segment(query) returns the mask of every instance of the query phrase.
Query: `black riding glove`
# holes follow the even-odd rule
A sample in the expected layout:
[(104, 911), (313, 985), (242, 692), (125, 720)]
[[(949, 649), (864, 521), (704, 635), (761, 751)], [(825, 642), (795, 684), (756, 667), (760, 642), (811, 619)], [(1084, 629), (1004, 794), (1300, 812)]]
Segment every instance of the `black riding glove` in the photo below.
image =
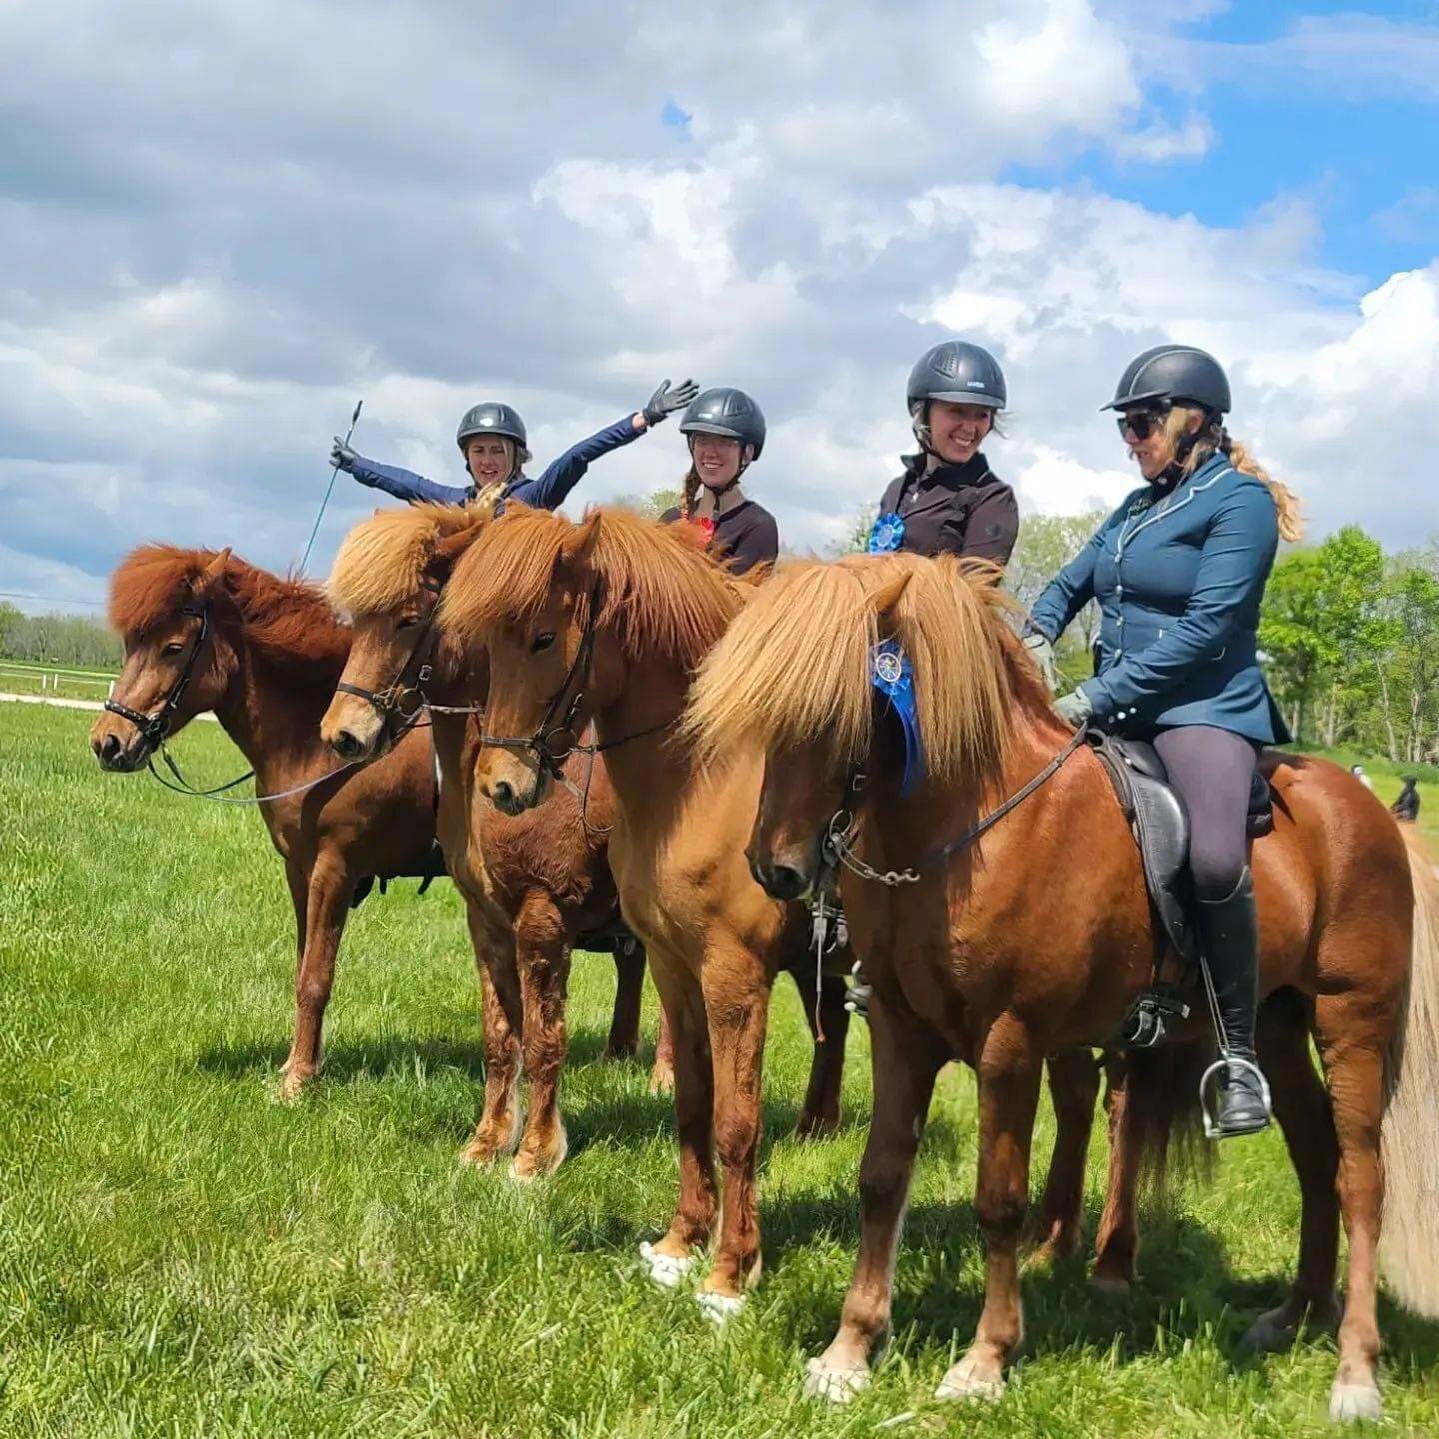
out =
[(655, 391), (644, 408), (643, 413), (647, 426), (657, 425), (674, 412), (687, 408), (700, 392), (697, 385), (692, 379), (688, 379), (672, 389), (670, 380), (665, 380)]
[(339, 437), (335, 437), (331, 454), (332, 465), (349, 473), (353, 473), (355, 463), (360, 459), (358, 453)]

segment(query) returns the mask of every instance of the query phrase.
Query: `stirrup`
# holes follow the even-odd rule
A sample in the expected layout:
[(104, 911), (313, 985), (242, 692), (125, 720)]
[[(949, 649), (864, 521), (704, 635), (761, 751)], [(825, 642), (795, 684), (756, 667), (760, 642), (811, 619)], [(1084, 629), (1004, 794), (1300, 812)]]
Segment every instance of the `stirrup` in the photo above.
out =
[(1255, 1062), (1237, 1055), (1222, 1054), (1204, 1071), (1199, 1083), (1199, 1101), (1203, 1118), (1205, 1138), (1215, 1140), (1237, 1136), (1223, 1129), (1218, 1120), (1219, 1098), (1217, 1078), (1233, 1066), (1252, 1074), (1257, 1081), (1260, 1095), (1268, 1119), (1273, 1117), (1270, 1087), (1262, 1071)]
[(1167, 988), (1153, 988), (1145, 991), (1136, 998), (1120, 1025), (1118, 1040), (1120, 1047), (1130, 1049), (1145, 1049), (1157, 1046), (1168, 1038), (1172, 1024), (1189, 1018), (1190, 1006)]

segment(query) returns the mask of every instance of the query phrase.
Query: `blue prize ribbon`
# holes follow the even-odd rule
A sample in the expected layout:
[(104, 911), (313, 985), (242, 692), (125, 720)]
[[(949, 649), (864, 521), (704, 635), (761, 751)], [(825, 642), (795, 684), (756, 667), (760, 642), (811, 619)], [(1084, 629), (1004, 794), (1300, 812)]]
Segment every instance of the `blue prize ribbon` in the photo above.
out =
[(904, 738), (905, 760), (900, 795), (906, 795), (924, 772), (923, 748), (917, 715), (912, 666), (899, 644), (893, 640), (879, 642), (871, 651), (871, 683), (886, 698), (900, 722)]
[(890, 512), (877, 518), (870, 532), (867, 547), (869, 553), (875, 554), (895, 552), (900, 548), (904, 538), (905, 526), (902, 517), (896, 513)]

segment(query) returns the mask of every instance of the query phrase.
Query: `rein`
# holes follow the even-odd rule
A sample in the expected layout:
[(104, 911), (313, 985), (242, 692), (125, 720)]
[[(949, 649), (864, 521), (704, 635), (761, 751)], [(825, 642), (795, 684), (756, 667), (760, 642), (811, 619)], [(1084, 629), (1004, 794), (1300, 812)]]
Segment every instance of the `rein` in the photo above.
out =
[[(188, 797), (204, 798), (219, 803), (248, 805), (268, 803), (304, 792), (352, 767), (349, 763), (318, 778), (278, 793), (260, 796), (228, 796), (225, 792), (255, 777), (253, 768), (234, 779), (209, 789), (199, 789), (189, 782), (169, 753), (165, 743), (173, 715), (190, 683), (199, 654), (210, 632), (209, 606), (187, 607), (181, 613), (200, 619), (195, 639), (181, 673), (158, 709), (146, 715), (112, 698), (105, 701), (103, 710), (125, 719), (136, 727), (147, 752), (146, 765), (149, 772), (165, 788)], [(166, 779), (154, 766), (157, 754), (174, 777), (174, 783)]]
[[(851, 848), (856, 822), (852, 809), (846, 804), (831, 819), (821, 842), (822, 871), (827, 866), (831, 875), (837, 862), (862, 878), (893, 887), (919, 881), (923, 870), (969, 847), (1051, 779), (1085, 741), (1086, 731), (1081, 727), (1046, 766), (994, 810), (950, 843), (922, 858), (917, 865), (900, 870), (878, 871), (862, 860)], [(845, 797), (846, 803), (863, 785), (863, 774), (852, 778)]]

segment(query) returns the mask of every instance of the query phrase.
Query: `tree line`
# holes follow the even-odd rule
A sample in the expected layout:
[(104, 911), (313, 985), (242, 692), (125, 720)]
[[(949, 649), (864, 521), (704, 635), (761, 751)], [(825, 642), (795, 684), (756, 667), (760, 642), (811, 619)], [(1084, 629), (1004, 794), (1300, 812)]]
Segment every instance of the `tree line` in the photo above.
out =
[(86, 617), (60, 614), (27, 615), (9, 603), (0, 603), (0, 657), (75, 668), (117, 669), (124, 657), (120, 640), (100, 621)]

